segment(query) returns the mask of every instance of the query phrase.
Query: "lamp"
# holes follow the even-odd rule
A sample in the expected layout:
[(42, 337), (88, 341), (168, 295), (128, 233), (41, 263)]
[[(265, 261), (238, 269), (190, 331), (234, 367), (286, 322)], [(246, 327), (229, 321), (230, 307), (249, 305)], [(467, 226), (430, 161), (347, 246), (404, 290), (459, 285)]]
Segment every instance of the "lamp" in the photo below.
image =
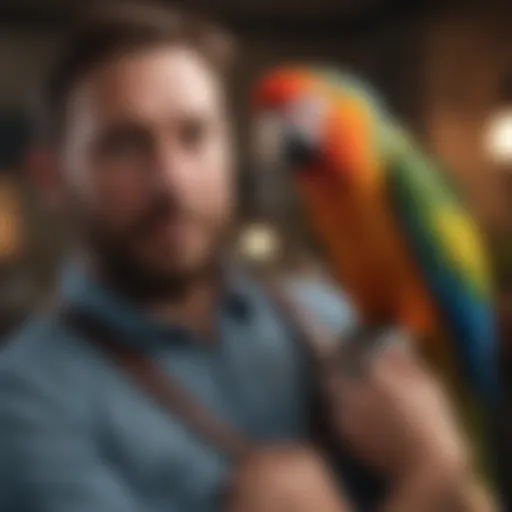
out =
[(505, 77), (500, 88), (499, 95), (499, 107), (491, 117), (488, 123), (485, 135), (485, 142), (487, 151), (491, 160), (497, 165), (501, 167), (503, 166), (507, 168), (512, 165), (512, 73)]
[(496, 114), (492, 118), (487, 131), (487, 146), (489, 154), (493, 162), (500, 166), (512, 163), (512, 105), (511, 107)]

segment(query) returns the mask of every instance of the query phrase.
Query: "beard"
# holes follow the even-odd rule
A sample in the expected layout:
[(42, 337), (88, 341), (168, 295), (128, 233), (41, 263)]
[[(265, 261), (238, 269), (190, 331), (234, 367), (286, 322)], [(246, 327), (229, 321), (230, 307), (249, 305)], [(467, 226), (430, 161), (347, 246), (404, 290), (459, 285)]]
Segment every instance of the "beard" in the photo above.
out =
[[(198, 213), (179, 205), (165, 194), (153, 200), (145, 211), (121, 232), (113, 232), (105, 228), (105, 222), (81, 208), (76, 208), (79, 203), (75, 203), (74, 232), (77, 233), (94, 270), (101, 281), (115, 292), (131, 300), (139, 303), (162, 300), (176, 300), (185, 295), (195, 284), (218, 274), (224, 260), (225, 248), (229, 240), (229, 223), (215, 223), (210, 216)], [(146, 241), (146, 236), (155, 226), (171, 218), (177, 218), (192, 223), (199, 228), (208, 241), (205, 251), (192, 262), (174, 262), (171, 253), (167, 265), (157, 265), (142, 256), (141, 248)]]
[(119, 294), (128, 298), (133, 301), (142, 303), (151, 301), (168, 300), (177, 300), (186, 295), (188, 290), (192, 289), (194, 284), (215, 275), (220, 268), (222, 259), (219, 250), (212, 251), (208, 258), (198, 266), (172, 271), (160, 271), (149, 266), (141, 261), (121, 245), (100, 243), (97, 239), (94, 249), (97, 273), (104, 284)]

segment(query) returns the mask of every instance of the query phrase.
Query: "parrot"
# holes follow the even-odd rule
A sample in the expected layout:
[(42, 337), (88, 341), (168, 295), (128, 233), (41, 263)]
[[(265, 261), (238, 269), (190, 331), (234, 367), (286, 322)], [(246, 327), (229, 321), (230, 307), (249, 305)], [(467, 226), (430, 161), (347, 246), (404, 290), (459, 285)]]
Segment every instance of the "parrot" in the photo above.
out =
[[(322, 249), (333, 276), (352, 299), (362, 322), (369, 325), (398, 325), (410, 332), (419, 350), (439, 373), (447, 389), (465, 404), (462, 414), (464, 423), (486, 423), (501, 402), (503, 390), (499, 374), (491, 270), (483, 236), (461, 190), (436, 157), (429, 155), (388, 107), (379, 94), (361, 78), (340, 69), (297, 65), (278, 67), (267, 72), (256, 82), (251, 94), (251, 111), (254, 122), (254, 145), (259, 167), (285, 172), (304, 212), (314, 238)], [(476, 437), (491, 451), (486, 427), (482, 427)]]

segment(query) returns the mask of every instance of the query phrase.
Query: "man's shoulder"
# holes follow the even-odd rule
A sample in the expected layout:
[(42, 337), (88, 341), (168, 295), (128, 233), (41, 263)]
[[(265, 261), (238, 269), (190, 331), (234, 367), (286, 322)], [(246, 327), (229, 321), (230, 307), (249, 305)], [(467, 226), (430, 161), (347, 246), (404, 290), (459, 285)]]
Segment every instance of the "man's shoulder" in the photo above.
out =
[(323, 325), (333, 332), (341, 335), (346, 333), (352, 329), (357, 323), (357, 316), (354, 307), (349, 298), (337, 285), (326, 278), (322, 277), (315, 277), (299, 278), (287, 279), (284, 283), (285, 288), (290, 297), (312, 314), (315, 321)]
[(0, 352), (0, 368), (2, 374), (16, 372), (18, 368), (26, 369), (30, 366), (35, 365), (41, 366), (48, 357), (48, 351), (58, 339), (59, 335), (59, 327), (55, 318), (51, 314), (37, 313), (32, 316), (26, 321), (6, 339), (2, 341), (2, 346)]
[(60, 349), (63, 341), (68, 339), (69, 335), (60, 320), (57, 314), (46, 312), (37, 312), (26, 320), (18, 329), (2, 342), (2, 347), (0, 351), (0, 366), (3, 370), (11, 371), (20, 366), (33, 365), (44, 366), (45, 361), (51, 358), (57, 353), (63, 353)]
[(24, 402), (36, 402), (40, 399), (50, 401), (66, 399), (76, 393), (84, 379), (88, 364), (85, 349), (65, 328), (54, 313), (39, 313), (31, 318), (3, 343), (0, 352), (0, 411), (12, 411), (23, 406)]

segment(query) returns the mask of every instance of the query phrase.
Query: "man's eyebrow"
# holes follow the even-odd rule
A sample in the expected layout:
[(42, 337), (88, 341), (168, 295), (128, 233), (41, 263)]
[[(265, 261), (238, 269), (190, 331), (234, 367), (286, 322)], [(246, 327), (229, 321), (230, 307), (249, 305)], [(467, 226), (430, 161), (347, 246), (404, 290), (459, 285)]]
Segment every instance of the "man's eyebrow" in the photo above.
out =
[(109, 125), (104, 126), (95, 139), (94, 144), (98, 150), (102, 151), (113, 145), (131, 140), (134, 141), (149, 141), (151, 137), (149, 128), (140, 123), (134, 122), (121, 122), (117, 121)]
[(127, 115), (110, 120), (106, 119), (100, 133), (100, 137), (113, 133), (121, 133), (146, 136), (156, 129), (178, 129), (185, 124), (195, 123), (200, 124), (211, 124), (215, 119), (215, 113), (203, 110), (190, 108), (190, 109), (168, 114), (163, 112), (156, 120), (146, 119), (134, 116)]
[(104, 134), (119, 132), (147, 133), (151, 128), (149, 123), (139, 120), (131, 118), (126, 118), (122, 119), (118, 119), (106, 122), (102, 128), (101, 133)]
[(185, 125), (195, 124), (198, 125), (209, 125), (215, 121), (215, 114), (211, 112), (188, 110), (190, 111), (184, 111), (176, 115), (171, 115), (167, 117), (162, 117), (160, 126), (164, 127), (166, 129), (179, 129)]

